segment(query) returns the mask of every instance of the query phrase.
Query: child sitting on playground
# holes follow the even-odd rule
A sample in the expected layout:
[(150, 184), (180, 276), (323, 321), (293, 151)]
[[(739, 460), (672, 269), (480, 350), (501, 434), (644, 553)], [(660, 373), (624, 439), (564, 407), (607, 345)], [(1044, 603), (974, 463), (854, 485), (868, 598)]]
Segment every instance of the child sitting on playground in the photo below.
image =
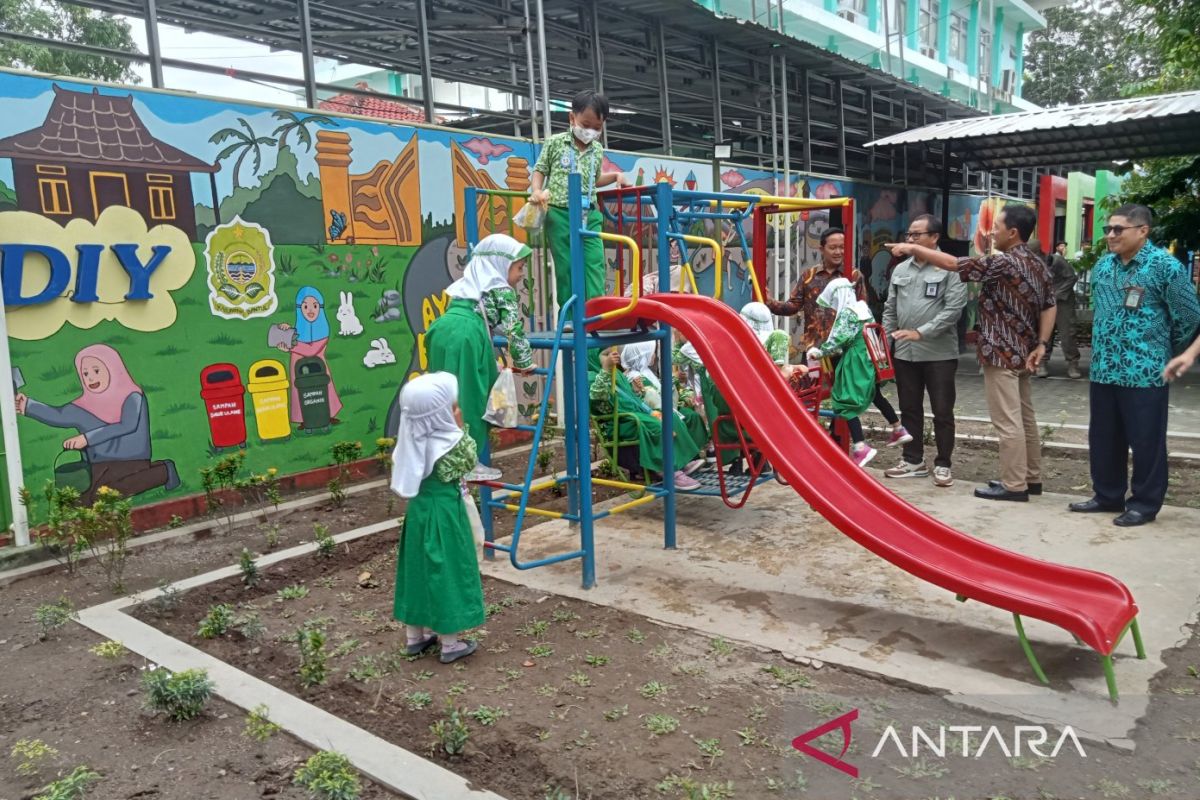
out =
[[(621, 365), (633, 389), (652, 411), (661, 419), (662, 405), (661, 395), (662, 385), (659, 377), (654, 370), (658, 345), (654, 342), (641, 342), (625, 345), (621, 351)], [(709, 433), (703, 418), (691, 405), (680, 402), (679, 394), (674, 396), (674, 404), (677, 419), (685, 424), (694, 441), (702, 447), (709, 441)]]
[(401, 414), (393, 457), (391, 490), (409, 501), (403, 521), (397, 560), (394, 617), (406, 625), (406, 654), (418, 655), (441, 641), (440, 663), (450, 663), (473, 654), (477, 643), (461, 641), (458, 632), (484, 624), (484, 603), (476, 547), (465, 503), (474, 501), (463, 493), (463, 478), (475, 465), (475, 444), (462, 427), (456, 378), (448, 372), (433, 372), (410, 379), (400, 393)]
[(826, 341), (808, 351), (807, 356), (811, 361), (842, 353), (836, 368), (831, 393), (832, 409), (836, 415), (846, 420), (852, 440), (851, 457), (858, 466), (863, 467), (877, 455), (877, 451), (865, 443), (860, 416), (872, 403), (876, 390), (876, 372), (863, 337), (863, 327), (874, 319), (866, 302), (858, 300), (851, 282), (844, 278), (832, 279), (819, 296), (817, 302), (819, 306), (835, 310), (835, 317), (831, 331)]
[[(600, 357), (600, 370), (591, 370), (590, 409), (595, 421), (602, 434), (621, 443), (630, 443), (624, 447), (618, 447), (618, 455), (627, 448), (632, 449), (635, 441), (638, 466), (651, 474), (665, 474), (662, 453), (662, 423), (645, 403), (619, 368), (620, 355), (615, 347), (605, 350)], [(685, 425), (673, 425), (673, 476), (675, 488), (684, 491), (696, 490), (701, 485), (689, 475), (704, 464), (702, 459), (693, 460), (700, 450), (700, 444), (695, 442)]]

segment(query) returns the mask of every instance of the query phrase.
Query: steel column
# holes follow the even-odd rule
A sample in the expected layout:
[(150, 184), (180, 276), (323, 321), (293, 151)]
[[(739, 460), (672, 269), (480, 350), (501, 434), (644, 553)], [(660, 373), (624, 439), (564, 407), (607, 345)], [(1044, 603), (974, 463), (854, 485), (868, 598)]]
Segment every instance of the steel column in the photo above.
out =
[(670, 124), (669, 79), (666, 62), (665, 27), (661, 18), (657, 23), (657, 52), (659, 87), (661, 91), (660, 106), (660, 111), (663, 145), (667, 155), (673, 155), (673, 148)]
[[(720, 79), (719, 42), (715, 36), (711, 42), (712, 50), (713, 92), (713, 113), (715, 137), (714, 142), (724, 141), (723, 124), (723, 118), (721, 104), (721, 84)], [(713, 191), (719, 191), (715, 185)]]
[(539, 133), (537, 121), (536, 80), (533, 57), (532, 25), (529, 7), (529, 0), (523, 0), (524, 26), (524, 39), (526, 55), (526, 62), (530, 106), (531, 138), (536, 144), (539, 140)]
[[(865, 101), (867, 112), (867, 141), (870, 142), (876, 140), (875, 127), (874, 102), (874, 94), (873, 89), (869, 88), (865, 90)], [(877, 180), (876, 171), (877, 147), (871, 147), (868, 158), (870, 180)]]
[(426, 0), (416, 0), (417, 12), (419, 54), (422, 86), (422, 96), (425, 112), (426, 122), (432, 124), (435, 120), (433, 93), (434, 89), (433, 83), (429, 44), (428, 15), (427, 11)]
[(158, 28), (157, 6), (156, 0), (144, 0), (143, 6), (147, 38), (147, 46), (151, 73), (152, 87), (157, 88), (164, 88), (164, 82), (162, 56)]
[[(316, 89), (309, 0), (297, 0), (298, 17), (306, 107), (311, 108), (316, 108), (318, 98)], [(427, 122), (433, 122), (432, 115), (427, 115)]]
[(833, 88), (836, 95), (837, 133), (838, 141), (838, 156), (839, 174), (843, 176), (847, 175), (847, 163), (845, 141), (845, 122), (843, 85), (840, 78), (835, 80)]
[(551, 107), (549, 91), (548, 70), (545, 30), (545, 17), (543, 0), (536, 0), (536, 8), (538, 32), (539, 63), (543, 105), (543, 137), (549, 139), (551, 135)]
[(943, 142), (942, 159), (942, 208), (941, 212), (942, 236), (949, 237), (949, 224), (950, 212), (949, 208), (950, 200), (950, 151), (949, 142)]
[(807, 67), (800, 70), (800, 80), (803, 99), (802, 108), (804, 130), (803, 161), (803, 169), (807, 172), (812, 171), (811, 130), (810, 87)]
[(592, 0), (591, 7), (591, 35), (592, 65), (594, 77), (595, 90), (604, 93), (603, 62), (601, 49), (600, 32), (599, 0)]
[(791, 165), (790, 158), (790, 116), (788, 95), (789, 91), (789, 86), (786, 55), (780, 54), (780, 63), (781, 112), (782, 120), (783, 160), (785, 190), (789, 192), (791, 187), (790, 180)]

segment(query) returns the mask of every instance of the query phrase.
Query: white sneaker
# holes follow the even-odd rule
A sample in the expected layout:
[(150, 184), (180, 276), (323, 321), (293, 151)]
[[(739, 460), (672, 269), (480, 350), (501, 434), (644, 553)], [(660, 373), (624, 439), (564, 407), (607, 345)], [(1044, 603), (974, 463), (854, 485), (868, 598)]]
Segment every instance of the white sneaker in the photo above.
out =
[(701, 458), (702, 459), (696, 459), (690, 462), (684, 467), (683, 472), (688, 475), (691, 475), (706, 464), (706, 460)]
[(885, 478), (907, 478), (928, 477), (929, 473), (927, 467), (923, 462), (919, 464), (910, 464), (902, 459), (897, 465), (884, 471)]
[(504, 475), (501, 471), (484, 465), (477, 462), (475, 466), (464, 478), (465, 482), (498, 481)]
[(954, 484), (951, 469), (947, 467), (935, 466), (933, 473), (933, 481), (935, 486), (942, 487), (949, 487)]
[(701, 484), (696, 480), (687, 475), (682, 471), (676, 471), (673, 476), (673, 480), (675, 488), (680, 491), (693, 491), (700, 488)]

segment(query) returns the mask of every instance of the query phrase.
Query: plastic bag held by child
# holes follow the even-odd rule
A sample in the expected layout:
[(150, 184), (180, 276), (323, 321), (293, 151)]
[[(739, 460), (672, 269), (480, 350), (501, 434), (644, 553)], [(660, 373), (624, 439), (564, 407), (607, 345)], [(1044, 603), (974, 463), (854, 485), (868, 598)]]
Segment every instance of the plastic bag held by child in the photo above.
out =
[(545, 217), (545, 208), (537, 203), (528, 202), (514, 216), (513, 220), (514, 224), (528, 231), (538, 231), (542, 230)]
[(479, 549), (478, 555), (482, 557), (484, 548), (485, 538), (485, 534), (482, 522), (474, 499), (469, 490), (464, 486), (462, 492), (462, 496), (465, 510), (469, 521), (472, 532)]
[(513, 428), (518, 424), (518, 414), (516, 384), (512, 368), (506, 368), (500, 371), (489, 395), (484, 420), (498, 427)]

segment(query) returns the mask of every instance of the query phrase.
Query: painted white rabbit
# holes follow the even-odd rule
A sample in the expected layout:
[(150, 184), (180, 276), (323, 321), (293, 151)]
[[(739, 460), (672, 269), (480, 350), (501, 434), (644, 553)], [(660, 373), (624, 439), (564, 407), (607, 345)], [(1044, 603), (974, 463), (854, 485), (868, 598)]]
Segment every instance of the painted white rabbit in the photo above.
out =
[(339, 335), (344, 336), (356, 336), (363, 333), (363, 327), (354, 310), (352, 292), (340, 292), (340, 305), (336, 313), (336, 317), (340, 324)]
[(371, 349), (364, 355), (363, 362), (366, 367), (371, 368), (385, 364), (392, 364), (396, 362), (395, 355), (384, 338), (379, 338), (371, 341)]

